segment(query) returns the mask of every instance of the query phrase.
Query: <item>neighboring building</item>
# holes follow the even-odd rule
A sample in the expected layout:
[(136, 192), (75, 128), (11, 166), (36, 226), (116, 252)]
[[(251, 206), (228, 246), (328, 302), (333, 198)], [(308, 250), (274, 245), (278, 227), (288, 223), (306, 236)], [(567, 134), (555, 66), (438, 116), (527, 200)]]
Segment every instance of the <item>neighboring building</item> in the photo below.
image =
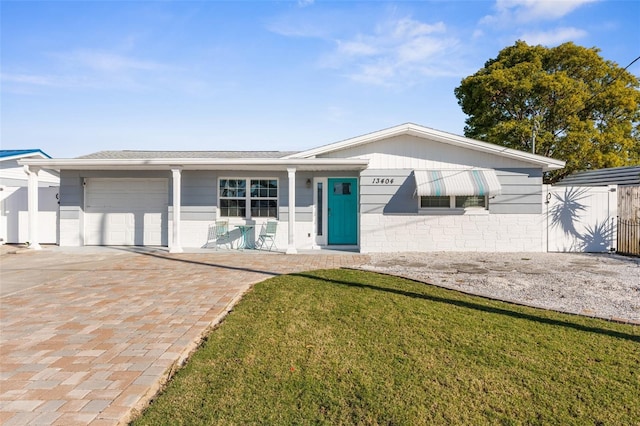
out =
[(546, 251), (546, 235), (542, 178), (543, 171), (564, 168), (564, 162), (467, 138), (409, 123), (302, 152), (261, 152), (107, 151), (73, 159), (22, 160), (26, 166), (52, 168), (61, 172), (60, 223), (60, 246), (100, 245), (137, 245), (168, 246), (174, 253), (185, 247), (204, 247), (209, 225), (217, 219), (228, 219), (232, 230), (234, 224), (255, 223), (256, 231), (269, 219), (279, 220), (276, 245), (292, 253), (299, 249), (331, 247), (351, 248), (366, 252), (401, 251)]
[(554, 185), (559, 186), (596, 186), (619, 185), (640, 185), (640, 165), (632, 166), (608, 168), (578, 172), (572, 174), (562, 179)]
[[(28, 177), (24, 167), (17, 162), (23, 159), (50, 159), (50, 156), (38, 149), (26, 149), (24, 150), (0, 150), (0, 244), (7, 243), (24, 243), (28, 241), (28, 213), (27, 196)], [(40, 243), (57, 243), (57, 225), (58, 203), (57, 197), (59, 184), (59, 174), (53, 171), (43, 170), (38, 173), (39, 197), (40, 203), (39, 210)]]

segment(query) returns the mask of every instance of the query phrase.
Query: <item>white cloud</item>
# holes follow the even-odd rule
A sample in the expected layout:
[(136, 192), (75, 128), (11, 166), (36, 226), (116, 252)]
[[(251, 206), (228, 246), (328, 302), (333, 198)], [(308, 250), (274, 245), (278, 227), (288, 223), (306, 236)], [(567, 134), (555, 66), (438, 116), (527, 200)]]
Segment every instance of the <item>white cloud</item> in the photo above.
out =
[(89, 68), (101, 72), (123, 72), (131, 70), (139, 70), (146, 71), (163, 69), (168, 67), (161, 64), (149, 61), (141, 60), (115, 53), (103, 51), (84, 49), (80, 49), (69, 52), (61, 53), (57, 53), (50, 55), (60, 60), (64, 64), (70, 66), (76, 66)]
[(370, 56), (378, 54), (381, 51), (375, 45), (369, 42), (360, 40), (348, 41), (343, 42), (339, 40), (337, 42), (337, 48), (339, 52), (347, 56)]
[(27, 85), (44, 86), (55, 86), (55, 79), (50, 76), (39, 75), (19, 74), (10, 74), (2, 73), (0, 76), (0, 81), (7, 83), (14, 83)]
[(459, 67), (451, 65), (452, 50), (459, 47), (458, 39), (448, 34), (448, 28), (443, 21), (425, 22), (407, 16), (389, 18), (372, 27), (370, 31), (353, 32), (353, 26), (342, 16), (329, 13), (311, 17), (306, 15), (298, 16), (285, 15), (271, 21), (267, 26), (268, 30), (283, 36), (294, 37), (316, 38), (333, 44), (333, 48), (320, 57), (318, 61), (321, 67), (337, 69), (344, 75), (355, 81), (376, 85), (405, 86), (413, 84), (426, 76), (459, 75)]
[(343, 107), (334, 105), (329, 105), (326, 110), (326, 116), (329, 121), (336, 122), (342, 122), (351, 115), (350, 111)]
[(494, 24), (510, 25), (514, 23), (519, 23), (537, 21), (551, 21), (559, 19), (569, 14), (575, 10), (587, 4), (601, 0), (496, 0), (494, 7), (496, 14), (486, 16), (481, 20), (481, 24), (496, 25)]
[(530, 45), (538, 45), (551, 46), (563, 43), (563, 42), (572, 41), (585, 37), (587, 35), (586, 31), (571, 27), (563, 27), (548, 31), (525, 33), (518, 38), (525, 41)]
[(371, 33), (355, 35), (349, 39), (335, 40), (336, 49), (322, 61), (325, 66), (346, 70), (345, 74), (355, 81), (368, 84), (383, 85), (409, 85), (426, 76), (457, 75), (457, 68), (448, 65), (450, 50), (458, 45), (458, 41), (446, 34), (447, 28), (443, 22), (425, 23), (409, 18), (402, 18), (385, 22), (376, 27)]
[(442, 22), (438, 22), (434, 24), (427, 24), (408, 18), (403, 18), (391, 24), (393, 28), (393, 36), (397, 38), (409, 38), (421, 36), (434, 33), (442, 33), (446, 32), (446, 25)]
[(50, 53), (45, 55), (49, 60), (46, 66), (46, 71), (39, 69), (31, 69), (26, 72), (22, 69), (18, 72), (9, 70), (1, 75), (1, 81), (6, 84), (4, 89), (29, 92), (38, 89), (51, 88), (105, 90), (113, 89), (138, 91), (143, 90), (151, 90), (155, 87), (187, 87), (194, 82), (187, 79), (180, 79), (179, 74), (183, 70), (177, 67), (102, 50), (77, 49), (72, 51)]
[(358, 82), (376, 85), (390, 85), (392, 80), (396, 77), (398, 71), (397, 68), (392, 65), (387, 63), (380, 62), (373, 64), (363, 64), (359, 66), (355, 72), (348, 74), (351, 79)]
[(287, 37), (315, 38), (324, 39), (330, 38), (332, 27), (331, 25), (332, 17), (322, 16), (318, 17), (313, 14), (313, 16), (306, 16), (308, 13), (303, 13), (301, 18), (299, 15), (294, 16), (287, 14), (283, 15), (269, 21), (266, 25), (267, 30), (276, 34)]
[(408, 41), (397, 48), (397, 56), (401, 63), (419, 63), (425, 61), (441, 52), (444, 52), (448, 46), (448, 41), (430, 37), (420, 37)]
[(483, 37), (485, 35), (484, 31), (480, 29), (475, 29), (472, 35), (472, 38), (475, 39)]

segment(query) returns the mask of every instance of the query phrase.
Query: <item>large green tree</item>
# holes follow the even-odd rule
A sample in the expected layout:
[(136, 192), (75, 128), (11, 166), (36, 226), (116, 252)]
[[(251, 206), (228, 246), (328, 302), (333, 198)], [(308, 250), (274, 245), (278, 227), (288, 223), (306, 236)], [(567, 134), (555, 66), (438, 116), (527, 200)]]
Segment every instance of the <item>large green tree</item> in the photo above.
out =
[(597, 48), (585, 48), (570, 42), (551, 48), (530, 45), (518, 40), (514, 45), (501, 50), (496, 58), (486, 62), (483, 68), (463, 80), (455, 92), (459, 104), (466, 115), (465, 136), (532, 153), (535, 141), (535, 153), (566, 161), (565, 169), (547, 174), (546, 181), (552, 183), (575, 171), (640, 164), (640, 82), (638, 78), (616, 64), (601, 57)]

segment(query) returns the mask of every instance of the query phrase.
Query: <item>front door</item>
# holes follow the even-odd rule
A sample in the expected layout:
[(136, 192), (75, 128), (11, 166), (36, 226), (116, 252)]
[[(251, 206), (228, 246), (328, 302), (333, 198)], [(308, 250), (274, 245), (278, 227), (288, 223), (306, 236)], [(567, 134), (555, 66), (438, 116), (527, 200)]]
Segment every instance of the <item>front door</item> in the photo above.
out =
[(358, 204), (357, 187), (357, 178), (330, 178), (328, 181), (328, 244), (333, 245), (357, 245), (357, 209)]

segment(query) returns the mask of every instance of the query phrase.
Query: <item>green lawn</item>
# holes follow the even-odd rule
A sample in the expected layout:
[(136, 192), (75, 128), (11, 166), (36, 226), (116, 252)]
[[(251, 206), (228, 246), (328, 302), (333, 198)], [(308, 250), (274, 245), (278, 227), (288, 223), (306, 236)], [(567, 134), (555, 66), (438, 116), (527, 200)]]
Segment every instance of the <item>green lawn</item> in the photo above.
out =
[(374, 424), (397, 425), (442, 424), (547, 424), (602, 425), (640, 424), (640, 327), (528, 308), (492, 301), (402, 279), (365, 272), (345, 270), (325, 270), (274, 278), (256, 285), (205, 342), (146, 411), (133, 423), (137, 425), (178, 424)]

